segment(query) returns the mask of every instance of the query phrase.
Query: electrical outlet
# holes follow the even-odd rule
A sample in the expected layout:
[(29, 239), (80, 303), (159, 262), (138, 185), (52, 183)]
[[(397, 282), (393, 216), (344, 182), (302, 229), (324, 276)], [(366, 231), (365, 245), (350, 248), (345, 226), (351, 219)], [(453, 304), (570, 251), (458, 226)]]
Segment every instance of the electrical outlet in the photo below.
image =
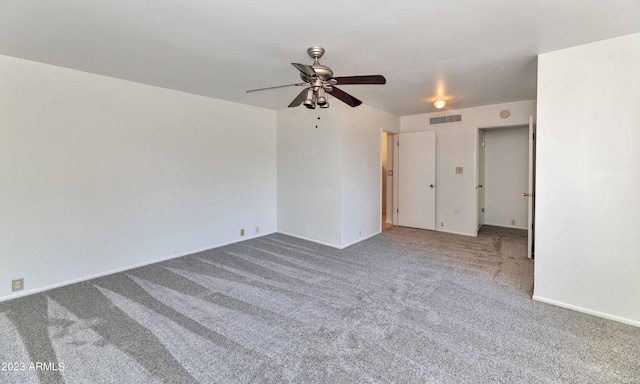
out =
[(244, 229), (240, 229), (240, 236), (244, 236), (245, 234), (245, 230)]
[(12, 280), (12, 292), (18, 291), (23, 289), (24, 287), (24, 278), (18, 278), (20, 279), (16, 279)]
[(511, 220), (511, 225), (516, 225), (516, 220), (514, 219)]
[(257, 227), (256, 225), (255, 229), (255, 233), (259, 233), (260, 230), (258, 225)]
[(456, 167), (455, 169), (455, 173), (458, 174), (462, 174), (463, 172), (463, 167)]
[(359, 236), (363, 235), (362, 234), (361, 230), (360, 232), (359, 230)]

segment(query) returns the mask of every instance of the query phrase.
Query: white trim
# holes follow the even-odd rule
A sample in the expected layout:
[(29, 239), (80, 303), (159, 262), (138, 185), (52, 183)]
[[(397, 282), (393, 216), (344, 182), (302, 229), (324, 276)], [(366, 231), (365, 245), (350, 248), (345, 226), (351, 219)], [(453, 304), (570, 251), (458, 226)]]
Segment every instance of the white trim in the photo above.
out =
[(452, 234), (467, 236), (474, 237), (478, 237), (477, 233), (473, 234), (466, 233), (441, 229), (436, 228), (436, 230), (434, 231), (441, 232)]
[(312, 242), (318, 244), (328, 246), (337, 249), (341, 250), (360, 242), (368, 239), (382, 233), (382, 231), (379, 231), (365, 237), (359, 239), (348, 244), (340, 246), (326, 242), (321, 241), (285, 232), (277, 231), (277, 233), (289, 236), (303, 240)]
[(493, 226), (505, 228), (509, 228), (518, 229), (527, 230), (527, 227), (513, 226), (497, 224), (489, 223), (484, 223), (483, 225)]
[(505, 128), (509, 128), (528, 127), (529, 125), (529, 120), (521, 120), (523, 121), (518, 121), (501, 123), (481, 125), (476, 125), (476, 130), (481, 130), (479, 129), (487, 130)]
[(278, 233), (296, 238), (308, 241), (322, 245), (323, 245), (338, 249), (342, 249), (343, 248), (338, 245), (332, 244), (330, 243), (317, 240), (289, 233), (281, 231), (277, 231), (277, 234)]
[(377, 232), (362, 238), (360, 238), (357, 240), (348, 244), (342, 246), (340, 249), (344, 249), (350, 246), (355, 244), (373, 237), (383, 232), (381, 231), (379, 231)]
[(419, 228), (402, 226), (398, 226), (404, 228), (408, 228), (420, 230), (436, 232), (440, 232), (458, 235), (473, 237), (478, 237), (477, 233), (473, 234), (465, 233), (461, 232), (453, 231), (437, 228), (435, 230)]
[(533, 300), (576, 311), (618, 322), (628, 324), (633, 326), (640, 327), (640, 321), (630, 319), (597, 311), (553, 300), (545, 298), (535, 295), (532, 296)]
[(34, 294), (69, 285), (125, 271), (153, 264), (160, 262), (193, 254), (217, 248), (251, 239), (265, 236), (276, 233), (276, 231), (266, 233), (262, 233), (258, 236), (245, 237), (245, 238), (235, 240), (184, 252), (156, 259), (111, 270), (73, 279), (39, 288), (33, 289), (12, 294), (8, 296), (0, 297), (0, 302), (6, 301)]
[[(386, 174), (382, 174), (382, 172), (378, 172), (380, 173), (379, 181), (380, 189), (379, 197), (380, 196), (378, 207), (383, 207), (383, 201), (386, 201), (386, 196), (383, 196), (383, 192), (386, 188), (383, 188), (384, 178), (386, 178)], [(384, 148), (384, 144), (382, 142), (382, 137), (383, 137), (382, 133), (385, 132), (383, 127), (380, 127), (379, 140), (380, 145), (379, 150), (379, 159), (378, 163), (381, 168), (382, 166), (382, 157), (383, 159), (382, 149)], [(382, 231), (383, 223), (379, 219), (380, 224), (379, 231)], [(385, 210), (381, 209), (382, 213), (386, 215), (386, 203), (384, 204)]]
[(475, 236), (476, 238), (481, 227), (479, 221), (479, 193), (478, 188), (479, 168), (480, 164), (479, 161), (480, 157), (479, 146), (479, 142), (480, 128), (476, 126), (475, 128), (474, 145), (474, 186), (475, 190), (474, 197), (474, 225), (477, 227)]
[(399, 191), (398, 187), (399, 183), (399, 144), (398, 146), (399, 138), (399, 132), (393, 134), (393, 143), (394, 147), (393, 152), (393, 193), (392, 197), (393, 201), (393, 210), (397, 211), (392, 213), (392, 225), (398, 225), (398, 214), (399, 204), (398, 199)]
[[(394, 212), (396, 203), (395, 198), (395, 183), (395, 155), (398, 149), (394, 148), (393, 151), (393, 158), (389, 158), (388, 137), (387, 139), (387, 171), (390, 167), (393, 170), (392, 179), (393, 188), (389, 192), (388, 182), (387, 185), (387, 194), (391, 193), (392, 196), (391, 207), (385, 206), (386, 210), (382, 211), (386, 216), (385, 224), (393, 224), (393, 218), (396, 216)], [(396, 145), (396, 137), (397, 133), (385, 130), (383, 126), (382, 128), (381, 126), (380, 135), (382, 139), (382, 133), (386, 131), (387, 135), (392, 135), (393, 142), (392, 147)], [(388, 200), (386, 195), (382, 196), (382, 187), (381, 189), (381, 200), (379, 206), (382, 206), (382, 202)], [(387, 173), (381, 176), (380, 183), (382, 186), (383, 179), (388, 177)], [(381, 143), (380, 154), (380, 162), (382, 165), (382, 145)], [(381, 221), (380, 230), (380, 234), (383, 229), (383, 225)], [(392, 220), (390, 222), (389, 217), (390, 217), (389, 212), (391, 212), (391, 216)], [(391, 167), (388, 166), (391, 162)]]

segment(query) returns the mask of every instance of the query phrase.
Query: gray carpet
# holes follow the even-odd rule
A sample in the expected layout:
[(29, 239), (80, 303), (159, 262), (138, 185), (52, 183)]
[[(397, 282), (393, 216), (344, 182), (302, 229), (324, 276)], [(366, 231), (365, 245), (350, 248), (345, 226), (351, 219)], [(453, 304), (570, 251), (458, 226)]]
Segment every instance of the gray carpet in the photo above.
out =
[[(634, 327), (531, 301), (533, 262), (526, 259), (526, 232), (485, 226), (477, 238), (395, 227), (343, 251), (276, 234), (9, 301), (0, 304), (0, 362), (25, 363), (26, 371), (0, 371), (1, 383), (284, 383), (349, 383), (372, 382), (421, 383), (538, 383), (561, 382), (584, 383), (640, 383), (640, 329)], [(50, 363), (42, 369), (29, 370), (31, 362)]]

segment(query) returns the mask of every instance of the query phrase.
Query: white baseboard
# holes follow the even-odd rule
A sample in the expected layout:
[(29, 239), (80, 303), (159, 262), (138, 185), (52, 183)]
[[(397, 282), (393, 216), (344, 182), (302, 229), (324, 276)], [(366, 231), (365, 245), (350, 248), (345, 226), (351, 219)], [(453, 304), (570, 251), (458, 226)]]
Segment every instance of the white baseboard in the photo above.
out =
[(213, 249), (247, 240), (264, 236), (276, 233), (276, 231), (272, 231), (270, 232), (261, 234), (234, 240), (184, 252), (139, 263), (107, 271), (89, 275), (49, 285), (12, 294), (8, 296), (0, 297), (0, 302), (6, 301), (34, 294), (69, 285), (125, 271), (149, 265), (176, 258), (190, 255), (196, 253)]
[(614, 315), (573, 305), (542, 297), (533, 294), (533, 300), (553, 305), (560, 307), (595, 316), (603, 318), (638, 327), (640, 327), (640, 321), (630, 319)]
[(484, 223), (483, 225), (494, 226), (506, 228), (518, 229), (527, 230), (527, 227), (516, 226), (499, 224), (488, 223)]
[(362, 238), (357, 239), (357, 240), (350, 243), (342, 246), (340, 249), (343, 249), (355, 244), (373, 237), (381, 233), (381, 231), (379, 231), (372, 234)]
[(281, 231), (277, 231), (277, 234), (278, 233), (296, 238), (308, 241), (322, 245), (323, 245), (338, 249), (342, 249), (342, 247), (341, 246), (326, 242), (321, 241), (290, 233)]
[(477, 237), (477, 232), (476, 234), (472, 234), (460, 232), (453, 231), (442, 229), (436, 228), (436, 231), (441, 232), (452, 234), (467, 236), (473, 237)]
[(360, 242), (375, 236), (381, 233), (381, 230), (365, 237), (360, 238), (348, 244), (340, 246), (334, 244), (313, 239), (281, 231), (277, 231), (277, 233), (308, 241), (318, 244), (328, 246), (337, 249), (341, 250)]

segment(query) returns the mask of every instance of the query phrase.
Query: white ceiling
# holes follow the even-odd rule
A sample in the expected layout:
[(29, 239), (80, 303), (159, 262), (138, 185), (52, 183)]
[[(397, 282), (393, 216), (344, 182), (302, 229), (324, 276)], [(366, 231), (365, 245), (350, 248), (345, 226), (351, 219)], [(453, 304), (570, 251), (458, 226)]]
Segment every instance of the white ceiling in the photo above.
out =
[(104, 75), (271, 109), (284, 109), (301, 89), (289, 88), (246, 94), (244, 90), (299, 82), (298, 72), (290, 62), (311, 64), (305, 49), (316, 44), (328, 50), (320, 62), (334, 69), (335, 76), (382, 74), (387, 78), (387, 85), (350, 85), (340, 87), (371, 106), (399, 115), (407, 115), (434, 111), (433, 101), (439, 88), (443, 90), (449, 108), (461, 108), (536, 98), (536, 54), (640, 31), (640, 0), (458, 0), (426, 1), (330, 0), (309, 2), (288, 0), (261, 1), (215, 0), (0, 0), (0, 54), (8, 55)]

